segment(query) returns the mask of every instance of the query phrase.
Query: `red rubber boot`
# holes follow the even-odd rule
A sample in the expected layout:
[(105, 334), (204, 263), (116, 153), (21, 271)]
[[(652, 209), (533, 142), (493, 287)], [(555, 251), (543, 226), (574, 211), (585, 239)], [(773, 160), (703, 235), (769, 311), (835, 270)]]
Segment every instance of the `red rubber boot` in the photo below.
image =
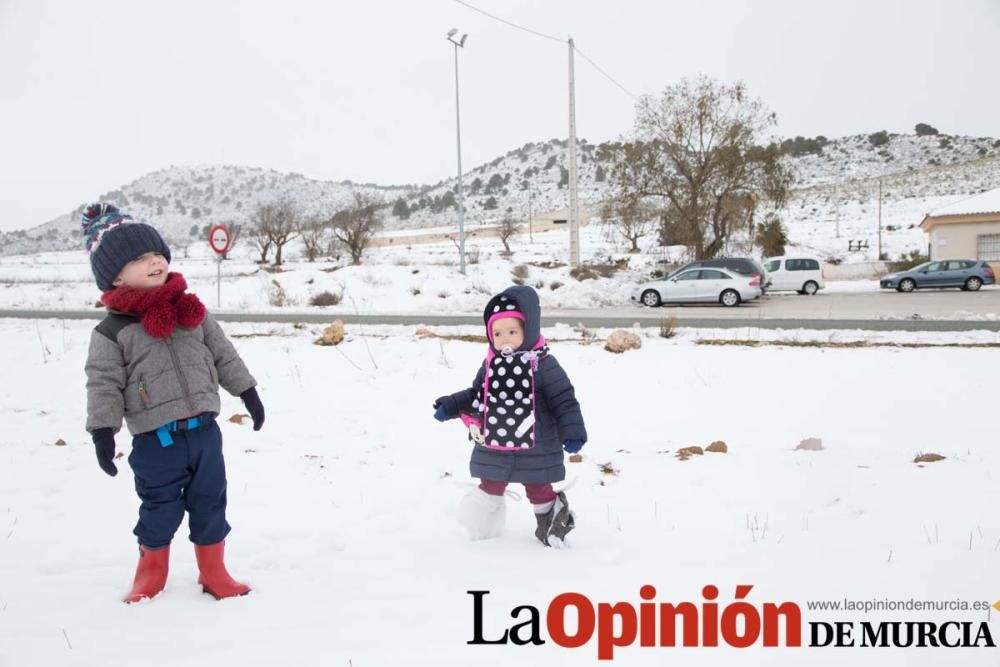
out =
[(218, 600), (226, 598), (245, 595), (251, 591), (250, 587), (246, 585), (233, 580), (226, 569), (224, 562), (224, 540), (212, 545), (195, 545), (195, 552), (200, 574), (198, 581), (205, 592), (210, 594)]
[(153, 550), (141, 545), (139, 546), (140, 556), (131, 591), (123, 601), (130, 604), (145, 599), (152, 598), (164, 589), (168, 575), (169, 555), (169, 545), (160, 549)]

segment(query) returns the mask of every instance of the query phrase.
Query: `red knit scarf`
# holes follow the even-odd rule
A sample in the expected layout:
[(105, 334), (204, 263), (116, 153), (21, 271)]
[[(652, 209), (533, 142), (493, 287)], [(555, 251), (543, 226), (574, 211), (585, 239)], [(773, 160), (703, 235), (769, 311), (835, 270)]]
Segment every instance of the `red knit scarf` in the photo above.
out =
[(195, 328), (201, 324), (206, 315), (206, 308), (195, 294), (186, 294), (187, 284), (182, 274), (175, 272), (171, 272), (162, 286), (147, 290), (121, 286), (104, 293), (100, 302), (110, 309), (139, 316), (147, 333), (154, 338), (162, 338), (172, 334), (178, 324), (184, 328)]

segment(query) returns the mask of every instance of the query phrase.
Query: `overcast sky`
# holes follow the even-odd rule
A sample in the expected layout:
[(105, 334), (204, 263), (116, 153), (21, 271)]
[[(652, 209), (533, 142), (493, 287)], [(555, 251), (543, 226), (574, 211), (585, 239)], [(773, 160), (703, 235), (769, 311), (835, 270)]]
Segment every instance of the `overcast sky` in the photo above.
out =
[[(168, 165), (235, 164), (298, 172), (310, 178), (391, 184), (436, 182), (456, 173), (453, 49), (444, 36), (452, 26), (470, 34), (460, 58), (463, 167), (474, 167), (526, 142), (567, 136), (567, 46), (499, 23), (451, 0), (262, 1), (0, 0), (0, 211), (0, 229), (23, 228), (44, 222), (98, 195)], [(1000, 0), (840, 0), (832, 3), (795, 0), (550, 0), (468, 0), (481, 9), (549, 35), (574, 37), (578, 48), (634, 94), (654, 93), (680, 79), (704, 73), (725, 81), (741, 80), (778, 115), (780, 134), (835, 137), (879, 130), (910, 132), (917, 122), (928, 122), (946, 133), (1000, 137)], [(630, 131), (634, 100), (577, 57), (578, 136), (595, 143)]]

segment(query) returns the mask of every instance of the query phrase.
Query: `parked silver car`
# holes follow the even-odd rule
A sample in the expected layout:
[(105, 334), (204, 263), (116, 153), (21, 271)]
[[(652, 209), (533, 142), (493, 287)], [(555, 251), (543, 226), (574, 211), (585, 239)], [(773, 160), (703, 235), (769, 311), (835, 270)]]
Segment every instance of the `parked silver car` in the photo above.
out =
[(756, 260), (748, 257), (720, 257), (711, 259), (695, 260), (671, 272), (667, 277), (673, 277), (689, 269), (704, 268), (722, 269), (731, 273), (735, 272), (747, 276), (760, 276), (762, 293), (766, 293), (771, 285), (770, 277), (767, 270)]
[(736, 272), (718, 268), (708, 269), (695, 269), (686, 270), (640, 285), (631, 296), (632, 301), (654, 308), (664, 303), (719, 303), (727, 307), (734, 307), (745, 301), (749, 301), (760, 297), (762, 293), (759, 276), (747, 276)]
[(959, 288), (969, 291), (977, 291), (984, 285), (992, 285), (996, 283), (995, 273), (988, 262), (981, 260), (946, 260), (927, 262), (907, 271), (889, 274), (880, 279), (880, 287), (886, 289), (895, 289), (901, 292), (911, 292), (916, 289), (929, 288)]

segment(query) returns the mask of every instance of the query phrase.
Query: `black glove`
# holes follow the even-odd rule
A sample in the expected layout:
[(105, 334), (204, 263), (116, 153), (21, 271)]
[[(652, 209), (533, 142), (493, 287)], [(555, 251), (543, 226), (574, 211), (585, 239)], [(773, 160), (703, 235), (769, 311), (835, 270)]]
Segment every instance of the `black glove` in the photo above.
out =
[(260, 431), (265, 419), (265, 411), (255, 388), (251, 387), (239, 396), (243, 401), (253, 420), (253, 431)]
[(115, 450), (115, 444), (114, 435), (112, 429), (107, 427), (94, 430), (91, 435), (95, 446), (98, 463), (102, 470), (111, 477), (117, 476), (118, 470), (114, 462)]

